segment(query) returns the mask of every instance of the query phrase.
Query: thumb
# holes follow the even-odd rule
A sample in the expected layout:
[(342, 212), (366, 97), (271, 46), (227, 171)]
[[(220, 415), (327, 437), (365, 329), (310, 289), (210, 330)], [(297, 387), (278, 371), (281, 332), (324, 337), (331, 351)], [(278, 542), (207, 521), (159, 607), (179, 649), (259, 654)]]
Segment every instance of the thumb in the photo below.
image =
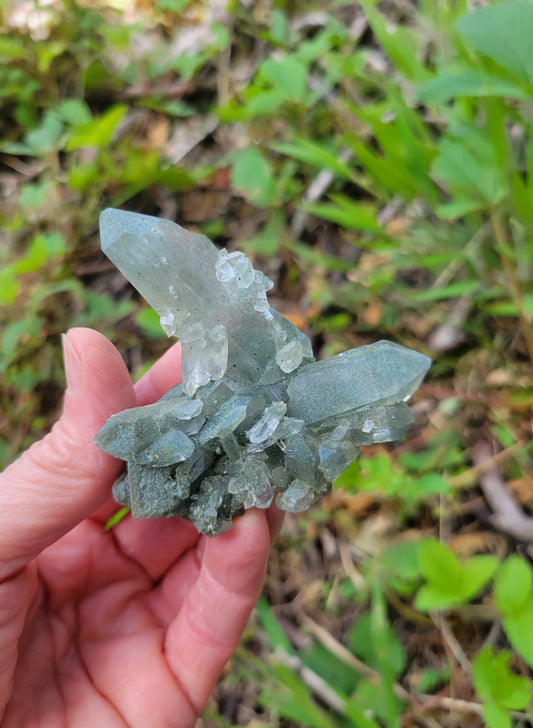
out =
[(109, 487), (120, 471), (121, 463), (99, 450), (93, 442), (94, 435), (111, 414), (136, 404), (134, 390), (126, 367), (118, 351), (104, 336), (92, 329), (73, 329), (63, 336), (63, 351), (67, 383), (62, 416), (47, 436), (35, 444), (0, 475), (0, 578), (21, 568), (47, 546), (51, 544), (98, 508), (109, 496)]

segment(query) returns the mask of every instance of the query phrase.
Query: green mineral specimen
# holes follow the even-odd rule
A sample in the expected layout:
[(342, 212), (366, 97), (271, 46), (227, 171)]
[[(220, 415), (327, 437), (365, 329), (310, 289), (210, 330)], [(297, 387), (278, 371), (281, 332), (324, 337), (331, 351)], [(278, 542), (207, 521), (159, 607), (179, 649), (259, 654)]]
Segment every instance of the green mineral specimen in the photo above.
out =
[(101, 449), (128, 462), (127, 471), (114, 483), (114, 498), (131, 508), (133, 517), (181, 516), (193, 522), (200, 532), (213, 536), (231, 527), (232, 517), (250, 507), (267, 508), (277, 494), (277, 506), (290, 512), (302, 512), (329, 490), (331, 482), (358, 456), (360, 446), (399, 439), (413, 423), (412, 414), (405, 402), (418, 387), (431, 363), (428, 357), (385, 340), (315, 362), (309, 339), (269, 305), (265, 294), (273, 285), (242, 253), (217, 249), (205, 236), (191, 233), (168, 220), (107, 208), (100, 217), (102, 250), (158, 313), (165, 333), (179, 337), (182, 345), (182, 381), (153, 405), (133, 408), (112, 416), (94, 438)]

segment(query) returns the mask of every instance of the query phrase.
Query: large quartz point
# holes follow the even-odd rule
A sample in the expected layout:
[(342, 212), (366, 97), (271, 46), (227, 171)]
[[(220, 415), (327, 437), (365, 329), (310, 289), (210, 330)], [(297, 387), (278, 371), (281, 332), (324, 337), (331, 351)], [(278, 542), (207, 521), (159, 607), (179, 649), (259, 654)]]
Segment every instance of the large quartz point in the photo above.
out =
[(267, 304), (266, 292), (273, 283), (253, 266), (243, 253), (218, 250), (205, 236), (189, 232), (168, 220), (107, 208), (100, 217), (102, 250), (158, 313), (164, 331), (182, 342), (182, 381), (153, 405), (133, 408), (112, 416), (94, 438), (101, 449), (128, 462), (127, 469), (114, 484), (115, 499), (131, 508), (133, 517), (181, 516), (193, 522), (200, 532), (214, 536), (231, 527), (231, 518), (249, 507), (268, 508), (277, 492), (277, 507), (300, 513), (329, 491), (331, 482), (358, 456), (360, 446), (399, 439), (413, 423), (412, 414), (405, 402), (419, 386), (430, 364), (429, 357), (385, 340), (315, 362), (309, 339)]

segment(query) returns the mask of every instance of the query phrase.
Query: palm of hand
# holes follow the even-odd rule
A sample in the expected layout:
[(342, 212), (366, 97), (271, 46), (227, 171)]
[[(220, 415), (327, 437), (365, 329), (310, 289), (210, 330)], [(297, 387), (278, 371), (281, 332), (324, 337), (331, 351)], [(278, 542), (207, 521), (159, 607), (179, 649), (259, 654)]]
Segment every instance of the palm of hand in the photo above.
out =
[[(0, 723), (3, 728), (113, 726), (142, 727), (150, 725), (191, 728), (205, 706), (210, 690), (236, 646), (262, 584), (272, 536), (281, 525), (277, 512), (249, 511), (227, 532), (212, 540), (199, 535), (192, 525), (180, 519), (133, 521), (129, 516), (108, 532), (103, 525), (117, 505), (102, 497), (93, 500), (92, 514), (73, 528), (62, 527), (63, 535), (56, 540), (52, 526), (46, 538), (51, 545), (41, 549), (37, 546), (45, 537), (47, 519), (61, 503), (61, 492), (57, 503), (43, 503), (43, 519), (27, 531), (26, 548), (35, 558), (13, 558), (13, 540), (20, 512), (13, 510), (12, 540), (6, 544), (0, 533), (0, 556), (11, 549), (11, 559), (0, 558), (0, 624)], [(8, 471), (4, 475), (8, 507), (11, 499)], [(31, 450), (23, 463), (26, 473), (32, 465)], [(2, 575), (3, 563), (15, 566)], [(116, 464), (109, 475), (116, 476)], [(12, 479), (16, 487), (18, 473)]]
[[(15, 678), (15, 688), (4, 719), (5, 726), (86, 726), (191, 726), (200, 713), (215, 679), (239, 638), (247, 615), (234, 606), (253, 605), (257, 591), (257, 574), (246, 585), (241, 577), (257, 558), (262, 561), (265, 554), (251, 552), (245, 542), (251, 538), (257, 544), (257, 530), (267, 526), (261, 514), (253, 514), (254, 523), (238, 524), (239, 533), (229, 535), (216, 549), (184, 521), (177, 530), (175, 522), (137, 523), (127, 519), (113, 531), (105, 533), (98, 519), (88, 519), (58, 542), (44, 551), (20, 577), (20, 589), (28, 592), (23, 609), (32, 607), (21, 643)], [(232, 578), (223, 565), (228, 549), (232, 551), (232, 566), (237, 568), (238, 592), (233, 592), (225, 581)], [(197, 610), (207, 592), (210, 598), (202, 615)], [(241, 542), (236, 554), (232, 542)], [(246, 547), (245, 564), (238, 556), (243, 554)], [(141, 535), (142, 542), (131, 541)]]

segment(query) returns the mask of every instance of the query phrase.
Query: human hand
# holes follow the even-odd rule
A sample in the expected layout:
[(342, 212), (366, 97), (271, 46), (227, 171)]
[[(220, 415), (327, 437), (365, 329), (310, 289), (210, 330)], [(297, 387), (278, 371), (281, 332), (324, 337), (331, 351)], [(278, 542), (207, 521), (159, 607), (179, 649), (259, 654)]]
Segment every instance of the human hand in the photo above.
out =
[(33, 446), (0, 475), (0, 725), (4, 728), (148, 727), (193, 727), (224, 665), (237, 646), (247, 620), (262, 587), (271, 543), (280, 529), (282, 516), (276, 509), (247, 511), (228, 531), (212, 539), (199, 535), (193, 525), (179, 518), (133, 521), (129, 516), (107, 533), (103, 526), (117, 508), (109, 491), (123, 464), (99, 450), (93, 442), (94, 435), (110, 415), (128, 407), (154, 402), (180, 379), (180, 346), (171, 348), (133, 388), (126, 367), (116, 350), (106, 338), (91, 329), (73, 329), (63, 338), (67, 384), (62, 417), (48, 436)]

